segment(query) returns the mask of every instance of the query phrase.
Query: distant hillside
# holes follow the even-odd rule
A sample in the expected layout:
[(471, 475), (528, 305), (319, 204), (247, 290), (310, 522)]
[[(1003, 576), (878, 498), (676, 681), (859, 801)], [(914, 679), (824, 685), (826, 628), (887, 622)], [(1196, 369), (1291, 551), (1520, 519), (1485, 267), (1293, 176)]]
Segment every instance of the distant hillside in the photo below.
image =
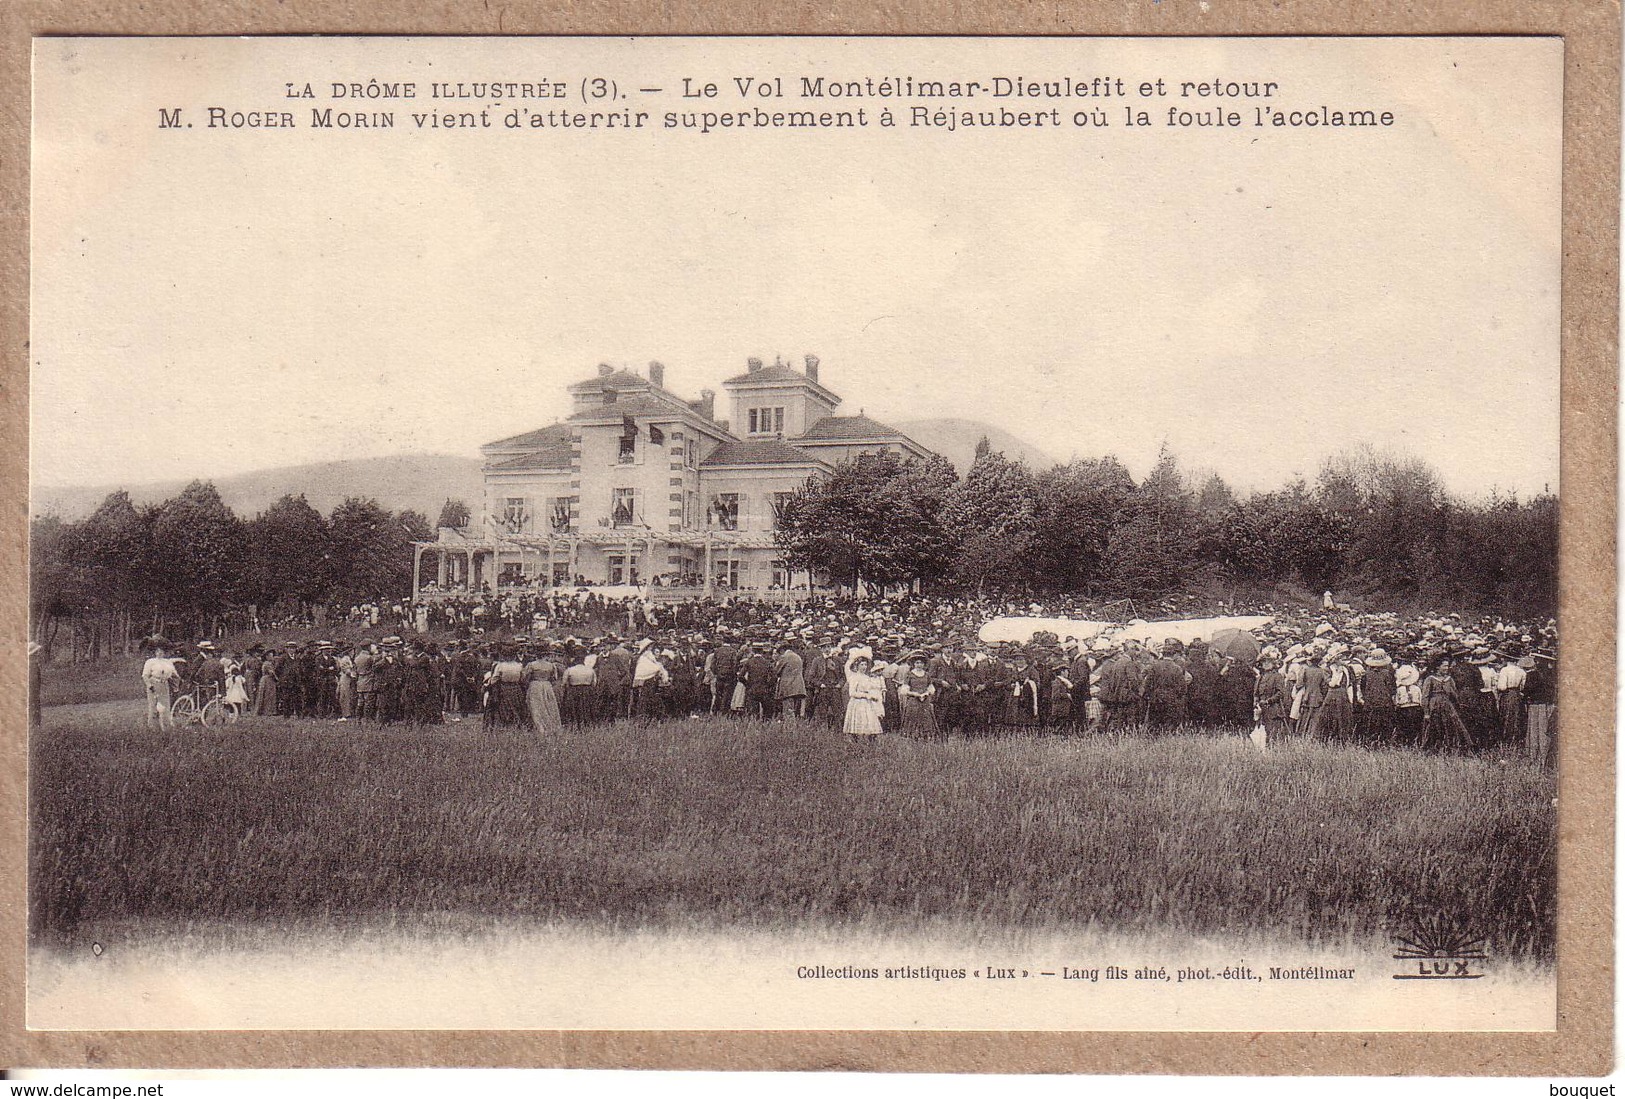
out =
[[(433, 524), (447, 498), (460, 498), (477, 510), (482, 483), (480, 458), (409, 454), (378, 458), (344, 460), (267, 469), (213, 479), (222, 499), (240, 516), (247, 518), (259, 513), (284, 494), (304, 494), (313, 507), (325, 515), (348, 496), (372, 497), (391, 510), (415, 509), (424, 513)], [(137, 505), (159, 502), (180, 492), (187, 482), (177, 481), (133, 485), (71, 486), (33, 486), (31, 514), (53, 513), (69, 520), (87, 517), (111, 491), (124, 487)]]
[(1056, 459), (1005, 431), (983, 422), (959, 419), (930, 419), (898, 422), (893, 425), (926, 447), (948, 458), (962, 475), (973, 462), (975, 449), (979, 440), (986, 435), (994, 451), (1000, 451), (1011, 460), (1024, 459), (1030, 468), (1041, 469), (1056, 464)]

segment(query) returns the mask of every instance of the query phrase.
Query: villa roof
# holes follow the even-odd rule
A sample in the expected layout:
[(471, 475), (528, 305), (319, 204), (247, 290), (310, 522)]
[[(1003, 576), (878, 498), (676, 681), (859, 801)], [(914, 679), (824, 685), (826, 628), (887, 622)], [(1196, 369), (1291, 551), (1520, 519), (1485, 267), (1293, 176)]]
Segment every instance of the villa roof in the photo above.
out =
[(589, 405), (569, 416), (567, 421), (576, 422), (605, 419), (619, 420), (626, 416), (671, 419), (681, 419), (685, 416), (699, 416), (696, 412), (685, 403), (674, 403), (644, 394), (637, 394), (613, 402)]
[(588, 391), (606, 388), (655, 388), (650, 380), (627, 370), (616, 370), (608, 374), (599, 374), (568, 386), (570, 391)]
[(535, 451), (488, 465), (486, 470), (493, 471), (566, 470), (570, 468), (572, 460), (572, 445), (566, 441), (562, 443), (556, 443)]
[(712, 451), (700, 465), (704, 467), (744, 465), (781, 465), (785, 464), (806, 465), (816, 465), (822, 460), (815, 455), (777, 440), (743, 440), (723, 443)]
[(811, 441), (832, 441), (854, 439), (887, 438), (910, 439), (897, 429), (861, 414), (849, 416), (830, 416), (819, 420), (809, 427), (799, 439)]
[(523, 434), (484, 444), (484, 448), (501, 448), (506, 449), (523, 448), (540, 448), (558, 442), (569, 442), (571, 431), (567, 423), (555, 423)]
[(764, 384), (785, 384), (802, 383), (817, 384), (800, 372), (782, 363), (776, 363), (769, 365), (765, 365), (756, 370), (730, 377), (724, 381), (723, 385)]

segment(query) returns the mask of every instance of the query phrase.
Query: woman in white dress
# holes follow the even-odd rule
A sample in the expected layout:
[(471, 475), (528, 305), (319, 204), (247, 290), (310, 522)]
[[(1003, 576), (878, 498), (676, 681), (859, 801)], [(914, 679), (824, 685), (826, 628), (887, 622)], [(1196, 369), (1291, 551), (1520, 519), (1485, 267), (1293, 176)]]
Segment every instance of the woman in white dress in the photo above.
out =
[(849, 698), (843, 728), (854, 743), (876, 744), (882, 730), (881, 721), (885, 695), (885, 685), (883, 679), (871, 673), (871, 659), (860, 650), (853, 650), (845, 667)]

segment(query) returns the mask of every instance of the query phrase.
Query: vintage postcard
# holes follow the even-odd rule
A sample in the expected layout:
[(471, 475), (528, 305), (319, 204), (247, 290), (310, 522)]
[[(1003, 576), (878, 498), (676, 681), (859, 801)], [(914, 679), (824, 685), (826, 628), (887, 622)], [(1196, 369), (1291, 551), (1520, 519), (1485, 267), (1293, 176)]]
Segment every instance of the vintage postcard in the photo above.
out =
[(30, 210), (27, 1027), (34, 1032), (271, 1031), (1553, 1033), (1575, 943), (1561, 939), (1558, 840), (1570, 654), (1561, 594), (1565, 43), (1562, 37), (35, 38)]

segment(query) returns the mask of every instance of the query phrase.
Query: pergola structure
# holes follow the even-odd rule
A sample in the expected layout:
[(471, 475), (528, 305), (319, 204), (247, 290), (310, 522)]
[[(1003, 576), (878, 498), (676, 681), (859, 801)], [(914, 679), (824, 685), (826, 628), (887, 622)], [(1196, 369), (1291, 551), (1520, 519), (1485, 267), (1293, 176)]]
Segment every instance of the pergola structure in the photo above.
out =
[(423, 555), (432, 552), (437, 555), (437, 586), (441, 591), (476, 590), (487, 582), (495, 592), (503, 563), (516, 561), (522, 565), (534, 560), (541, 565), (541, 575), (551, 584), (555, 562), (569, 562), (569, 576), (577, 575), (582, 545), (625, 551), (628, 561), (642, 549), (647, 551), (646, 561), (653, 561), (658, 546), (703, 550), (703, 593), (708, 596), (714, 592), (713, 562), (715, 553), (741, 549), (775, 549), (772, 533), (707, 529), (658, 532), (644, 526), (599, 528), (584, 531), (542, 534), (505, 532), (475, 538), (460, 530), (442, 527), (438, 541), (414, 542), (413, 577), (413, 600), (421, 595)]

